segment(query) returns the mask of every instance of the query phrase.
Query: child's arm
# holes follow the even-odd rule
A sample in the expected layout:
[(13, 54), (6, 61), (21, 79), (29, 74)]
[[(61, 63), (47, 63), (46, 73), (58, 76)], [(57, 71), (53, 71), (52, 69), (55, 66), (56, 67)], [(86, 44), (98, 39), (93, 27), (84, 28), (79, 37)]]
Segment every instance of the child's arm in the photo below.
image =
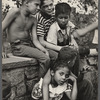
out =
[(43, 100), (49, 100), (49, 86), (51, 79), (50, 70), (48, 70), (47, 74), (45, 76), (43, 82), (43, 86), (42, 84), (43, 88), (42, 86), (43, 96)]
[(49, 54), (47, 50), (41, 45), (37, 38), (36, 30), (37, 24), (37, 22), (35, 18), (33, 18), (34, 23), (32, 29), (32, 37), (33, 43), (36, 47), (47, 55), (49, 56)]
[(79, 47), (76, 41), (73, 36), (72, 34), (71, 37), (71, 41), (70, 45), (74, 46), (71, 48), (78, 50)]
[(44, 37), (40, 36), (39, 35), (39, 40), (41, 44), (45, 47), (56, 51), (61, 51), (59, 50), (63, 47), (55, 45), (51, 43), (44, 40)]
[(19, 9), (18, 8), (14, 8), (8, 12), (2, 23), (2, 31), (4, 31), (7, 27), (8, 29), (8, 27), (12, 21), (16, 18), (19, 13)]
[(74, 77), (70, 75), (69, 78), (70, 79), (73, 81), (72, 91), (70, 92), (65, 92), (65, 93), (68, 97), (70, 100), (76, 100), (77, 98), (77, 81)]
[[(9, 26), (14, 19), (16, 19), (16, 17), (17, 17), (19, 13), (19, 9), (18, 8), (14, 8), (8, 12), (6, 16), (2, 22), (2, 35), (4, 30), (5, 31)], [(5, 43), (2, 44), (2, 58), (7, 58), (7, 54), (5, 49), (3, 52), (3, 50), (5, 47), (4, 48)]]
[(72, 76), (70, 76), (70, 79), (73, 81), (73, 85), (71, 95), (71, 100), (76, 100), (77, 96), (77, 80)]
[(55, 24), (55, 23), (51, 25), (48, 32), (47, 39), (47, 44), (48, 42), (47, 47), (47, 48), (58, 51), (61, 51), (59, 50), (63, 47), (57, 45), (57, 30)]
[(98, 27), (98, 21), (95, 22), (84, 28), (80, 29), (78, 29), (72, 33), (75, 38), (78, 38), (79, 36), (83, 36), (87, 33), (93, 30)]

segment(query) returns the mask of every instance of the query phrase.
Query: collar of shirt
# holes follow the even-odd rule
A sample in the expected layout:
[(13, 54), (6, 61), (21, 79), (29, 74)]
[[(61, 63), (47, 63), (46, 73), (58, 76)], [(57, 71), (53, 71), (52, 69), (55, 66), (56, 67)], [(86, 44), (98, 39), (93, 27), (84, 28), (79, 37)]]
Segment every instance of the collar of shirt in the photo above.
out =
[(69, 21), (67, 25), (66, 24), (66, 29), (64, 29), (64, 30), (60, 28), (57, 22), (55, 22), (57, 28), (57, 32), (59, 32), (60, 31), (64, 36), (66, 34), (66, 30), (68, 35), (69, 35), (69, 33), (70, 29), (75, 27), (75, 25), (71, 22)]

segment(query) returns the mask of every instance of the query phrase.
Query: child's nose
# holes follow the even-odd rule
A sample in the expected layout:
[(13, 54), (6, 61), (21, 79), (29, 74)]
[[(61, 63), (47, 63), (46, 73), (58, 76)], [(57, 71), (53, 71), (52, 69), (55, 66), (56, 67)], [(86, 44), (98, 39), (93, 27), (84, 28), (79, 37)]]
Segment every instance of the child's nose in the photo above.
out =
[(48, 6), (48, 9), (52, 9), (52, 7), (50, 6)]
[(65, 18), (63, 18), (62, 21), (65, 22)]
[(62, 76), (63, 80), (65, 80), (66, 79), (65, 75)]
[(40, 6), (38, 6), (37, 9), (40, 10)]

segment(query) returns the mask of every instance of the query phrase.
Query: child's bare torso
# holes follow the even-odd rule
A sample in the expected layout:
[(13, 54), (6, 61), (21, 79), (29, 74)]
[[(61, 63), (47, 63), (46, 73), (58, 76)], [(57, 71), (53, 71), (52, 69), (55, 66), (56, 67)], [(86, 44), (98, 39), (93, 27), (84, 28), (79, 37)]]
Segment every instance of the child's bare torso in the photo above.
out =
[(10, 42), (15, 42), (13, 41), (26, 39), (29, 37), (30, 31), (32, 32), (32, 27), (34, 23), (35, 18), (31, 17), (27, 17), (23, 16), (19, 13), (17, 16), (12, 22), (9, 26), (8, 29), (8, 37)]

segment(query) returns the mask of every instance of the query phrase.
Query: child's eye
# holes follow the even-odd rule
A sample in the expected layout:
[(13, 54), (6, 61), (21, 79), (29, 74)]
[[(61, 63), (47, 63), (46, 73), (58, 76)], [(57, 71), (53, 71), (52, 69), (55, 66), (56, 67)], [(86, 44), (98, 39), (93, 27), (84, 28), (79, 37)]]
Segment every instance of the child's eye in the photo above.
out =
[(64, 73), (60, 73), (61, 77), (63, 74)]
[(59, 19), (68, 19), (70, 17), (59, 17)]
[(50, 6), (53, 6), (53, 4), (50, 4)]
[(36, 4), (34, 5), (39, 6), (39, 4)]
[(69, 76), (69, 74), (66, 74), (65, 77), (68, 78)]
[(63, 17), (59, 17), (59, 19), (63, 19)]
[(45, 5), (44, 8), (47, 8), (48, 6), (49, 5)]
[(68, 17), (63, 17), (66, 19), (70, 18), (67, 16)]

